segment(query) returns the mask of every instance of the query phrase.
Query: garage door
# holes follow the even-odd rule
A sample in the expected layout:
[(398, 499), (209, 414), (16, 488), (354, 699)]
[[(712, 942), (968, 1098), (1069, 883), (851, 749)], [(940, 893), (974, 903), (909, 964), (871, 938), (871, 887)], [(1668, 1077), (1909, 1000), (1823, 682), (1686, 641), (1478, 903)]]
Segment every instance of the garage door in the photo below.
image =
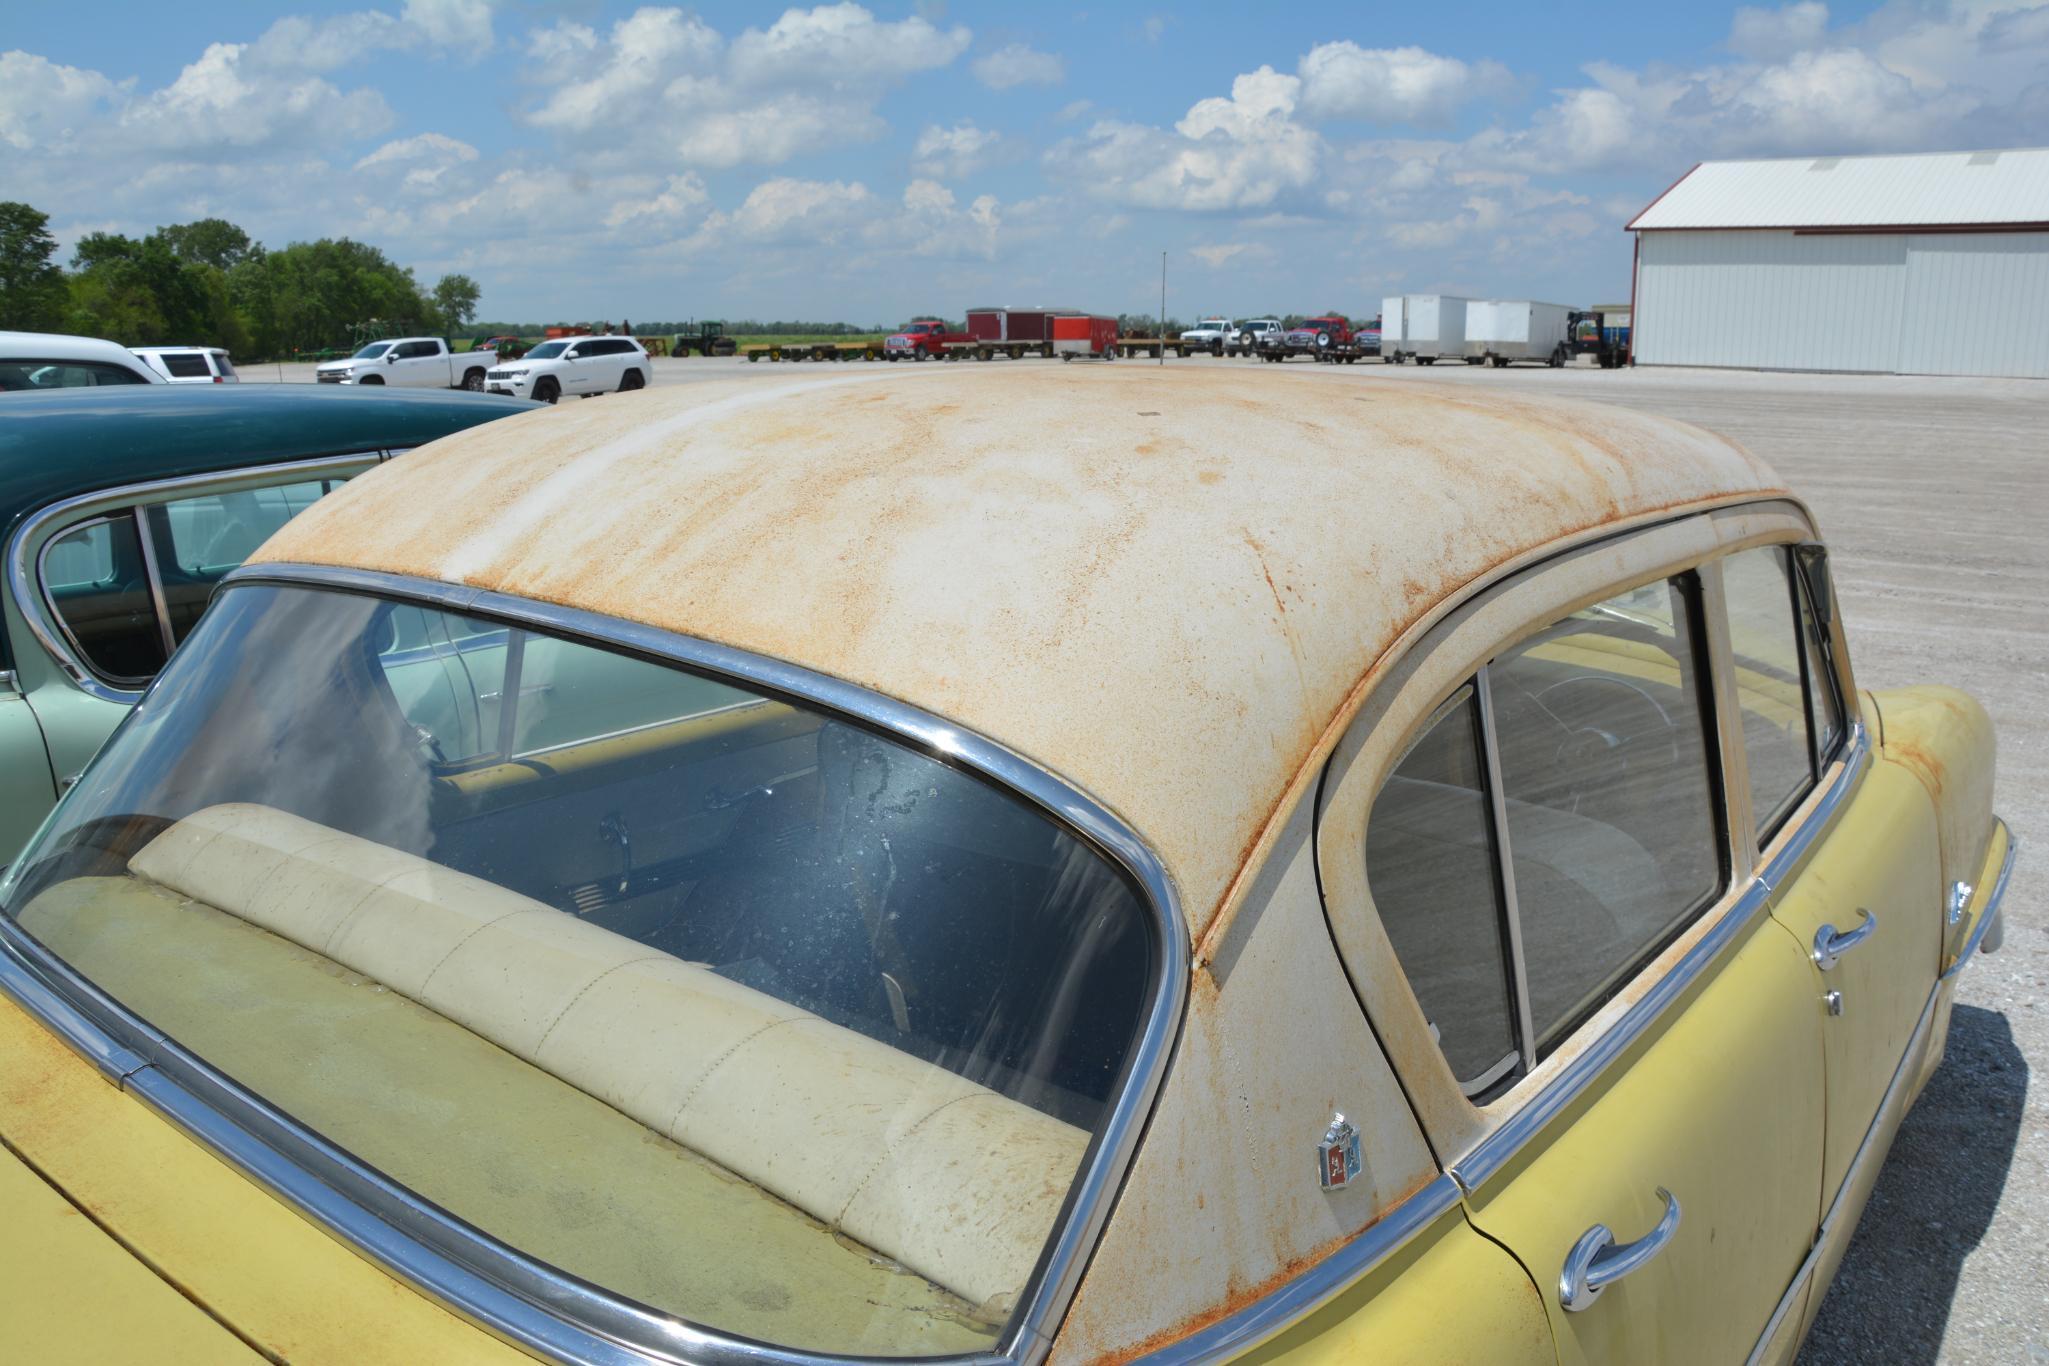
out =
[(1907, 277), (1899, 368), (1903, 373), (2049, 377), (2049, 233), (1918, 234), (1908, 238)]

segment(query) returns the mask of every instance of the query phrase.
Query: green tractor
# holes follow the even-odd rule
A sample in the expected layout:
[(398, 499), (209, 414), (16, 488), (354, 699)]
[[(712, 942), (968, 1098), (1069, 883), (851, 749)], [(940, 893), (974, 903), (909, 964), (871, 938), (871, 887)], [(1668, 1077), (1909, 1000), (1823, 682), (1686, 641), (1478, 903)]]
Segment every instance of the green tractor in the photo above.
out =
[(723, 321), (705, 321), (698, 324), (696, 332), (680, 332), (674, 335), (671, 348), (671, 355), (684, 356), (693, 352), (706, 356), (733, 356), (736, 352), (736, 345), (733, 339), (725, 335)]

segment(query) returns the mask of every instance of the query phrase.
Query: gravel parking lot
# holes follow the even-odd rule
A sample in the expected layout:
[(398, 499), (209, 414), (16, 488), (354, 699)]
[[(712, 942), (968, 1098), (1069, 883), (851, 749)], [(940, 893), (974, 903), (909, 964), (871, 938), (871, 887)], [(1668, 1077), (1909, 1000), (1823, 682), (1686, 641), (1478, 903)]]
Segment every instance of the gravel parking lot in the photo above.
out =
[[(1293, 365), (1334, 383), (1476, 384), (1572, 395), (1678, 417), (1729, 434), (1769, 461), (1812, 505), (1830, 542), (1859, 685), (1875, 689), (1927, 680), (1959, 684), (1985, 702), (2000, 731), (1997, 807), (2021, 841), (2022, 854), (2008, 898), (2005, 946), (1964, 973), (1945, 1063), (1908, 1119), (1802, 1357), (1802, 1362), (2049, 1362), (2049, 1107), (2030, 1073), (2049, 1068), (2049, 919), (2042, 894), (2049, 888), (2049, 648), (2049, 382), (1700, 371)], [(783, 378), (845, 374), (847, 366), (665, 358), (654, 361), (655, 384), (750, 374)], [(244, 378), (311, 380), (311, 366), (255, 367)], [(1254, 362), (1203, 357), (1165, 363), (1177, 366), (1250, 366)]]

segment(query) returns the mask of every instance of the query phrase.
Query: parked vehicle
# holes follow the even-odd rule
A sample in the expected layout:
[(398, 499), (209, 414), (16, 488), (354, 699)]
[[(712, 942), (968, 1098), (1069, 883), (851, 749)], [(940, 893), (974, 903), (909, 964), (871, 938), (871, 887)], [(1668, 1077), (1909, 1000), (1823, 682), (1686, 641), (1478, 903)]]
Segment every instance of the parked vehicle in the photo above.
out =
[(948, 344), (970, 345), (975, 339), (969, 334), (949, 331), (945, 323), (937, 320), (923, 320), (906, 324), (902, 330), (887, 337), (884, 344), (884, 356), (891, 361), (906, 359), (919, 361), (944, 358)]
[(1630, 364), (1630, 327), (1626, 324), (1616, 325), (1604, 311), (1574, 311), (1568, 317), (1568, 336), (1554, 356), (1554, 363), (1562, 366), (1578, 355), (1593, 355), (1601, 368), (1614, 368)]
[(1222, 354), (1227, 343), (1238, 329), (1230, 319), (1222, 317), (1200, 319), (1196, 327), (1182, 331), (1179, 335), (1181, 341), (1199, 346), (1216, 354)]
[(0, 1159), (17, 1262), (65, 1267), (7, 1305), (16, 1339), (146, 1344), (99, 1356), (212, 1357), (284, 1341), (304, 1360), (942, 1358), (1021, 1362), (1355, 1355), (1363, 1342), (1421, 1361), (1787, 1362), (1813, 1317), (1905, 1111), (1941, 1059), (1958, 973), (1997, 943), (2014, 844), (1991, 810), (1994, 737), (1979, 705), (1941, 687), (1859, 691), (1820, 534), (1772, 470), (1690, 425), (1601, 407), (1190, 374), (989, 376), (977, 371), (912, 382), (656, 390), (632, 424), (598, 411), (534, 417), (394, 462), (283, 529), (225, 585), (151, 693), (0, 882), (0, 1076)]
[(1269, 335), (1267, 346), (1262, 352), (1262, 359), (1282, 363), (1291, 356), (1304, 355), (1322, 362), (1352, 363), (1366, 353), (1358, 341), (1347, 318), (1334, 314), (1308, 319), (1297, 328)]
[(317, 366), (316, 380), (323, 384), (483, 390), (487, 371), (498, 361), (494, 352), (484, 350), (455, 354), (443, 338), (414, 337), (369, 342), (348, 359)]
[(167, 382), (175, 384), (211, 384), (240, 382), (227, 351), (216, 347), (180, 346), (148, 346), (131, 348), (149, 367), (157, 371)]
[(645, 387), (652, 368), (648, 357), (639, 343), (630, 337), (593, 335), (545, 341), (533, 348), (517, 365), (491, 368), (487, 377), (488, 391), (552, 404), (565, 396), (590, 397), (601, 393), (633, 391)]
[(736, 354), (737, 347), (734, 339), (726, 334), (724, 322), (707, 320), (698, 324), (694, 332), (680, 332), (674, 335), (671, 345), (671, 355), (686, 356), (693, 352), (706, 357), (727, 357)]
[[(1382, 317), (1382, 360), (1398, 364), (1411, 360), (1427, 365), (1445, 357), (1465, 359), (1467, 308), (1473, 301), (1458, 296), (1412, 294), (1384, 298)], [(1398, 339), (1390, 346), (1390, 332)], [(1393, 326), (1394, 319), (1400, 319), (1399, 329)]]
[(1083, 315), (1069, 315), (1053, 319), (1052, 350), (1065, 362), (1079, 356), (1110, 360), (1116, 359), (1118, 354), (1119, 331), (1117, 318)]
[(503, 335), (481, 339), (472, 346), (472, 353), (491, 351), (499, 363), (518, 359), (524, 356), (530, 348), (528, 343), (521, 337), (510, 335)]
[(5, 535), (5, 627), (0, 646), (0, 866), (10, 861), (193, 625), (218, 581), (286, 519), (341, 483), (403, 450), (516, 411), (502, 404), (457, 396), (411, 395), (374, 399), (306, 386), (149, 389), (138, 383), (104, 395), (74, 391), (22, 396), (0, 411), (0, 533)]
[(1071, 308), (1011, 308), (985, 307), (968, 309), (965, 320), (968, 333), (979, 344), (1003, 343), (1008, 345), (995, 348), (995, 354), (1011, 354), (1018, 343), (1026, 344), (1025, 349), (1016, 351), (1018, 355), (1026, 354), (1032, 345), (1042, 347), (1040, 354), (1050, 354), (1042, 349), (1052, 338), (1051, 323), (1055, 317), (1080, 315), (1084, 311)]
[(0, 392), (165, 382), (165, 377), (131, 351), (111, 341), (60, 334), (0, 331)]
[(1279, 320), (1270, 318), (1248, 320), (1237, 324), (1234, 344), (1226, 348), (1232, 354), (1262, 355), (1269, 342), (1286, 332)]
[(1531, 361), (1557, 366), (1565, 360), (1571, 310), (1568, 305), (1519, 300), (1470, 301), (1466, 315), (1466, 357), (1469, 363), (1490, 363), (1498, 369), (1516, 361)]

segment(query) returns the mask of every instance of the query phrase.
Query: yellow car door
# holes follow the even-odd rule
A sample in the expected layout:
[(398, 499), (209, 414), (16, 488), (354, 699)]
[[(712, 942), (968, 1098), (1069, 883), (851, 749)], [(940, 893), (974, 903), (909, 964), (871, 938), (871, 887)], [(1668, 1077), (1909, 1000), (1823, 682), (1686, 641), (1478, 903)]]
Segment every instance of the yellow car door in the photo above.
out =
[(1840, 687), (1797, 549), (1772, 545), (1729, 555), (1722, 569), (1751, 802), (1774, 914), (1808, 955), (1806, 996), (1823, 1037), (1827, 1107), (1822, 1204), (1833, 1202), (1913, 1038), (1934, 983), (1940, 950), (1939, 881), (1941, 863), (1932, 808), (1920, 781), (1892, 762), (1867, 763), (1843, 803), (1808, 804), (1806, 798), (1857, 741), (1845, 723)]
[[(1445, 1154), (1474, 1226), (1515, 1255), (1538, 1288), (1563, 1362), (1740, 1363), (1794, 1313), (1780, 1310), (1813, 1244), (1819, 1204), (1825, 1085), (1819, 1022), (1805, 949), (1769, 913), (1748, 831), (1730, 835), (1710, 599), (1694, 573), (1653, 581), (1566, 615), (1497, 654), (1432, 714), (1381, 783), (1365, 827), (1364, 864), (1376, 917), (1414, 995), (1427, 1036), (1479, 1132)], [(1459, 1131), (1442, 1098), (1425, 1106), (1443, 1142)]]

